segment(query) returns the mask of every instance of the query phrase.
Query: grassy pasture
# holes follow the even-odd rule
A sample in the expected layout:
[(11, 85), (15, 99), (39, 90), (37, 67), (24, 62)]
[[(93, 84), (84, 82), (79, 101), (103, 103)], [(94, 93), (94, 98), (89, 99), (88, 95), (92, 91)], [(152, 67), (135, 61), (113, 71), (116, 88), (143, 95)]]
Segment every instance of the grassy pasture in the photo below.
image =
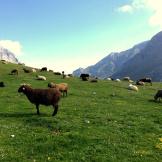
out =
[[(62, 79), (61, 76), (57, 76), (50, 72), (40, 72), (27, 74), (23, 72), (21, 65), (7, 64), (7, 65), (0, 63), (0, 81), (5, 81), (6, 88), (0, 88), (0, 161), (7, 162), (44, 162), (48, 161), (65, 162), (136, 162), (153, 162), (162, 161), (162, 103), (157, 103), (152, 100), (154, 95), (158, 89), (162, 89), (162, 83), (153, 83), (153, 87), (148, 85), (139, 88), (139, 92), (127, 90), (128, 82), (123, 82), (119, 83), (110, 81), (101, 80), (97, 83), (82, 82), (79, 78)], [(53, 107), (40, 106), (40, 116), (36, 115), (36, 111), (35, 106), (30, 103), (25, 96), (18, 93), (17, 91), (21, 83), (30, 83), (35, 88), (39, 87), (46, 88), (49, 81), (57, 82), (67, 82), (70, 86), (68, 97), (61, 98), (58, 114), (52, 118)], [(36, 74), (40, 74), (47, 77), (47, 81), (39, 81), (34, 79)], [(19, 69), (19, 76), (8, 75), (13, 68)]]

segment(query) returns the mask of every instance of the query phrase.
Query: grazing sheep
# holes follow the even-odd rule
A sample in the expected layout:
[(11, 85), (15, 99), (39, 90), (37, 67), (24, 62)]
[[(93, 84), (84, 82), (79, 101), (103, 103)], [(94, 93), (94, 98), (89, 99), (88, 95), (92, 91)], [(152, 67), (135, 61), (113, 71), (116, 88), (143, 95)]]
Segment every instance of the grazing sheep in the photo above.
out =
[(11, 75), (18, 75), (18, 70), (17, 69), (13, 69), (11, 72)]
[(140, 81), (136, 81), (136, 85), (139, 85), (144, 86), (146, 84), (144, 82)]
[(129, 83), (133, 83), (135, 81), (131, 80), (128, 80)]
[(61, 75), (61, 73), (59, 72), (54, 72), (54, 75)]
[(67, 83), (62, 83), (56, 84), (52, 82), (50, 83), (48, 83), (48, 87), (52, 88), (56, 88), (63, 94), (63, 98), (65, 95), (65, 93), (67, 97), (68, 85)]
[(36, 71), (37, 73), (37, 70), (33, 68), (33, 69), (30, 70), (35, 73)]
[(27, 73), (31, 73), (33, 71), (31, 69), (23, 68), (24, 72)]
[(47, 67), (43, 67), (40, 71), (47, 71)]
[(138, 87), (134, 85), (130, 84), (129, 83), (128, 89), (131, 90), (138, 91)]
[(95, 78), (92, 78), (88, 80), (93, 83), (95, 82), (97, 82), (99, 81)]
[(150, 78), (143, 78), (138, 80), (146, 83), (150, 83), (151, 86), (152, 84), (152, 79)]
[(162, 99), (162, 90), (158, 90), (155, 96), (154, 97), (155, 101), (159, 100), (159, 102), (161, 97)]
[(73, 75), (71, 74), (69, 74), (66, 76), (73, 77)]
[(89, 74), (83, 74), (83, 72), (80, 76), (80, 77), (82, 80), (83, 81), (88, 81), (89, 77)]
[(4, 82), (0, 82), (0, 87), (5, 87)]
[(119, 79), (114, 80), (117, 82), (121, 82), (121, 80)]
[(2, 64), (8, 64), (7, 61), (3, 60), (1, 60)]
[(107, 78), (108, 82), (109, 81), (113, 80), (111, 78)]
[(36, 74), (37, 80), (46, 80), (46, 77), (45, 76), (37, 75)]
[(124, 76), (123, 81), (129, 81), (130, 79), (130, 77), (125, 77)]
[(52, 115), (53, 116), (57, 114), (58, 108), (58, 103), (60, 99), (61, 95), (61, 93), (56, 88), (46, 89), (34, 89), (29, 86), (29, 85), (21, 85), (18, 90), (19, 93), (21, 93), (21, 92), (25, 94), (30, 102), (36, 105), (37, 112), (38, 116), (40, 114), (39, 109), (39, 108), (40, 103), (41, 105), (45, 105), (47, 106), (52, 105), (54, 109), (54, 111)]

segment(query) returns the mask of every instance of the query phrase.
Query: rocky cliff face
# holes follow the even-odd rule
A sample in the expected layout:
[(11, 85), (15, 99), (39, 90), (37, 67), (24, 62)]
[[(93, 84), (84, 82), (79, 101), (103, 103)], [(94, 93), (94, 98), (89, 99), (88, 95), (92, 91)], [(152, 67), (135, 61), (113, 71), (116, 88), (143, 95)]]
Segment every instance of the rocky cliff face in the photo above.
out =
[(147, 43), (147, 41), (134, 46), (134, 47), (125, 51), (117, 53), (117, 52), (112, 53), (107, 56), (100, 61), (94, 65), (90, 66), (86, 68), (85, 69), (81, 68), (78, 69), (73, 72), (73, 75), (78, 76), (82, 73), (89, 73), (91, 75), (96, 76), (101, 78), (105, 78), (110, 76), (112, 75), (122, 68), (123, 64), (140, 52), (146, 45)]
[(17, 58), (16, 58), (14, 54), (7, 49), (0, 46), (0, 60), (5, 60), (9, 62), (18, 64), (19, 62)]
[(136, 55), (132, 58), (126, 62), (120, 70), (113, 74), (113, 77), (118, 78), (124, 77), (125, 76), (129, 76), (133, 79), (136, 80), (143, 77), (150, 77), (154, 80), (152, 81), (162, 81), (162, 32), (159, 32), (159, 33), (152, 37), (152, 38), (147, 44), (145, 48), (137, 55)]

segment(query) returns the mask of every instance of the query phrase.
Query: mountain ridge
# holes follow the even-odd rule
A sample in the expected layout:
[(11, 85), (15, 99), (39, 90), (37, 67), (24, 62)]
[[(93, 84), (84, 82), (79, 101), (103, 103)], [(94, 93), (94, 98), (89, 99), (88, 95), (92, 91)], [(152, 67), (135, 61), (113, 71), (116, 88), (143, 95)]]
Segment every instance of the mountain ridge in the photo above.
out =
[(13, 53), (7, 49), (1, 46), (0, 47), (0, 60), (5, 60), (5, 61), (17, 64), (19, 63), (18, 59), (16, 58), (14, 53)]

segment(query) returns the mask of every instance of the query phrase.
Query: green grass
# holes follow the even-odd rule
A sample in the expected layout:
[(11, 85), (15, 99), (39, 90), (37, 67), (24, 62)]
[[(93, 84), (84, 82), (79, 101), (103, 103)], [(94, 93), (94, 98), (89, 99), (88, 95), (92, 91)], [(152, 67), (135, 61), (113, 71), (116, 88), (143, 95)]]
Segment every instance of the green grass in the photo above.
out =
[[(143, 87), (139, 87), (139, 92), (127, 90), (128, 82), (123, 82), (119, 83), (110, 81), (100, 81), (96, 83), (83, 82), (78, 78), (63, 79), (59, 76), (56, 76), (49, 72), (38, 73), (46, 76), (48, 81), (38, 81), (34, 79), (37, 73), (27, 74), (22, 71), (22, 65), (6, 64), (0, 64), (0, 80), (6, 83), (6, 88), (0, 88), (0, 161), (7, 162), (44, 162), (48, 161), (65, 162), (136, 162), (154, 162), (161, 161), (162, 153), (162, 142), (158, 139), (162, 137), (162, 103), (157, 103), (152, 100), (154, 95), (158, 89), (162, 89), (162, 83), (155, 83), (151, 86), (147, 85)], [(20, 95), (17, 91), (21, 83), (30, 83), (35, 88), (37, 87), (46, 88), (49, 81), (57, 82), (67, 82), (70, 86), (68, 97), (61, 98), (58, 114), (52, 118), (53, 107), (40, 106), (40, 116), (36, 115), (36, 110), (34, 105), (32, 105), (24, 95)], [(18, 68), (20, 72), (19, 76), (8, 75), (13, 68)], [(13, 138), (11, 135), (15, 135)]]

